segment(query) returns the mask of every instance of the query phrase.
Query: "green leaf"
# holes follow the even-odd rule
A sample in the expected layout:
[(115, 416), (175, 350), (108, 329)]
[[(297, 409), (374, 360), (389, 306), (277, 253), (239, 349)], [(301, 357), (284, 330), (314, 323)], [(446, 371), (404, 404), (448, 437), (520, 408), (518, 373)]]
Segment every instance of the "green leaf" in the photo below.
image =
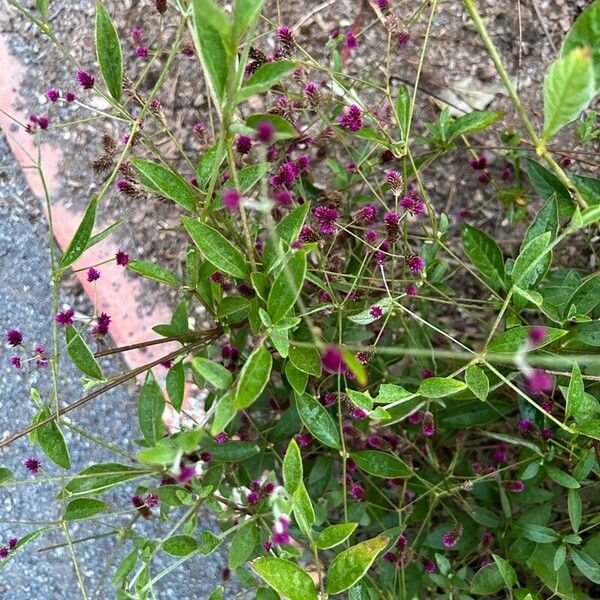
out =
[(310, 205), (309, 201), (303, 204), (293, 210), (283, 219), (278, 224), (275, 228), (273, 234), (268, 237), (263, 253), (263, 263), (267, 269), (267, 272), (273, 268), (279, 259), (277, 244), (282, 242), (287, 246), (297, 239), (300, 231), (306, 219)]
[(125, 221), (123, 218), (94, 235), (90, 237), (89, 241), (86, 245), (85, 250), (86, 250), (101, 242), (114, 232), (117, 228), (121, 226)]
[(322, 367), (319, 353), (317, 349), (313, 347), (306, 347), (292, 346), (289, 351), (289, 358), (296, 368), (305, 373), (318, 377), (321, 375)]
[(580, 47), (572, 50), (552, 63), (547, 71), (544, 83), (544, 127), (543, 140), (548, 141), (564, 126), (577, 118), (582, 111), (586, 108), (595, 95), (595, 81), (594, 68), (590, 49)]
[(117, 567), (111, 580), (111, 584), (116, 587), (119, 587), (125, 580), (137, 563), (139, 554), (138, 548), (136, 548), (125, 556)]
[(132, 157), (130, 160), (136, 169), (141, 173), (142, 177), (147, 179), (151, 184), (153, 189), (157, 191), (162, 195), (174, 201), (187, 210), (194, 212), (196, 211), (197, 197), (195, 192), (191, 185), (176, 173), (161, 165), (148, 160)]
[(260, 396), (267, 384), (271, 374), (272, 362), (272, 356), (264, 346), (258, 346), (252, 353), (244, 365), (240, 374), (236, 388), (234, 403), (235, 408), (239, 410), (247, 408)]
[(279, 60), (281, 61), (268, 62), (259, 67), (251, 76), (243, 87), (238, 91), (237, 98), (238, 103), (257, 94), (267, 91), (288, 75), (293, 72), (296, 66), (295, 62), (287, 60)]
[(274, 281), (269, 294), (267, 304), (267, 311), (275, 325), (293, 308), (300, 294), (306, 276), (307, 264), (306, 251), (300, 250), (294, 253), (280, 271)]
[(75, 365), (83, 372), (91, 377), (101, 380), (104, 379), (101, 368), (90, 349), (86, 343), (74, 327), (66, 326), (65, 331), (68, 352)]
[(168, 538), (161, 546), (162, 550), (173, 556), (180, 557), (187, 556), (198, 549), (198, 545), (195, 539), (187, 535), (176, 535)]
[(317, 548), (322, 549), (327, 549), (332, 548), (340, 544), (350, 537), (355, 530), (359, 523), (343, 523), (329, 526), (322, 531), (316, 543)]
[(203, 357), (194, 357), (192, 361), (192, 369), (196, 371), (213, 386), (218, 389), (227, 389), (231, 386), (232, 380), (232, 375), (230, 371), (221, 365)]
[(48, 10), (50, 2), (50, 0), (36, 0), (36, 6), (38, 10), (41, 14), (44, 20), (47, 20), (48, 14)]
[(250, 24), (254, 22), (259, 16), (265, 0), (236, 0), (233, 13), (234, 17), (234, 39), (239, 40)]
[(591, 50), (592, 54), (592, 60), (595, 72), (595, 86), (596, 90), (600, 89), (600, 0), (594, 0), (577, 18), (571, 28), (564, 40), (561, 50), (561, 55), (566, 56), (570, 54), (573, 49), (585, 47)]
[[(258, 181), (260, 181), (271, 168), (271, 163), (265, 162), (249, 165), (241, 169), (238, 173), (238, 178), (239, 190), (243, 193), (248, 193)], [(231, 188), (235, 186), (235, 181), (231, 177), (223, 187), (226, 188)]]
[(579, 191), (590, 205), (597, 205), (600, 201), (600, 179), (583, 175), (570, 173), (569, 176)]
[(107, 510), (109, 506), (106, 502), (97, 499), (85, 498), (81, 498), (70, 501), (66, 508), (63, 517), (63, 521), (70, 521), (87, 519)]
[(162, 390), (156, 381), (151, 371), (148, 371), (145, 382), (141, 391), (138, 403), (138, 419), (141, 433), (149, 444), (153, 447), (163, 437), (164, 429), (162, 418), (165, 406), (165, 401)]
[(301, 453), (297, 443), (293, 437), (288, 446), (283, 462), (282, 471), (283, 473), (284, 485), (289, 494), (293, 494), (302, 482), (303, 478), (303, 466)]
[(293, 508), (296, 521), (301, 530), (308, 539), (312, 539), (312, 527), (315, 521), (315, 512), (310, 497), (302, 480), (293, 494)]
[(96, 217), (97, 203), (97, 198), (93, 197), (86, 210), (82, 220), (77, 229), (72, 239), (60, 260), (60, 267), (64, 268), (70, 265), (82, 255), (86, 248), (90, 240)]
[(127, 268), (141, 275), (142, 277), (175, 286), (179, 286), (180, 282), (173, 274), (158, 265), (149, 262), (133, 260), (128, 263)]
[(234, 405), (234, 394), (230, 392), (222, 396), (222, 398), (218, 401), (211, 429), (211, 433), (213, 436), (225, 430), (228, 424), (232, 421), (236, 414), (236, 411)]
[(546, 465), (545, 468), (546, 472), (550, 478), (563, 487), (574, 489), (581, 487), (579, 483), (572, 476), (565, 472), (551, 465)]
[(34, 540), (44, 533), (50, 529), (47, 526), (42, 528), (34, 531), (27, 534), (18, 540), (17, 544), (10, 552), (8, 557), (0, 562), (0, 570), (6, 567), (26, 545)]
[(396, 115), (401, 133), (401, 136), (404, 141), (407, 139), (411, 112), (411, 96), (407, 84), (403, 84), (399, 87), (396, 105)]
[(363, 450), (351, 454), (352, 461), (362, 470), (372, 475), (388, 479), (404, 477), (410, 477), (413, 473), (411, 468), (405, 463), (394, 455), (384, 452), (376, 450)]
[(600, 419), (591, 419), (579, 424), (575, 428), (577, 432), (587, 436), (594, 439), (600, 440)]
[(301, 420), (312, 435), (326, 446), (337, 449), (341, 448), (339, 432), (336, 424), (331, 416), (319, 401), (309, 394), (302, 394), (295, 393), (296, 407)]
[(142, 462), (154, 465), (172, 465), (176, 458), (178, 453), (178, 448), (173, 444), (164, 439), (163, 438), (156, 446), (142, 450), (138, 455), (138, 460)]
[(211, 594), (208, 599), (209, 600), (223, 600), (224, 591), (224, 587), (220, 584)]
[(511, 276), (514, 285), (524, 287), (522, 284), (523, 280), (533, 274), (535, 266), (542, 260), (547, 253), (551, 237), (551, 232), (547, 232), (534, 238), (529, 242), (526, 245), (515, 260)]
[(436, 377), (431, 377), (421, 381), (418, 392), (422, 396), (429, 398), (442, 398), (459, 392), (467, 388), (467, 383), (450, 378)]
[(504, 273), (505, 269), (503, 255), (501, 250), (495, 241), (485, 233), (463, 222), (462, 231), (462, 241), (464, 249), (471, 261), (479, 271), (481, 276), (492, 289), (497, 290), (503, 287)]
[(522, 525), (524, 536), (528, 539), (539, 544), (548, 544), (556, 541), (559, 537), (557, 533), (554, 530), (547, 526), (534, 523), (525, 523)]
[(567, 501), (569, 517), (573, 531), (577, 533), (581, 524), (582, 514), (582, 503), (580, 494), (578, 490), (573, 488), (568, 491)]
[(600, 321), (595, 321), (578, 324), (575, 328), (575, 335), (578, 340), (588, 345), (596, 347), (600, 347)]
[(285, 559), (270, 556), (260, 558), (254, 561), (251, 565), (253, 570), (270, 586), (283, 596), (291, 600), (318, 600), (318, 596), (316, 588), (310, 576), (302, 569), (294, 563)]
[[(200, 158), (196, 166), (195, 173), (199, 189), (204, 189), (210, 180), (214, 169), (219, 167), (225, 157), (225, 151), (219, 156), (219, 149), (218, 145), (214, 145), (205, 152)], [(216, 163), (219, 157), (220, 158), (218, 166)]]
[(261, 448), (252, 442), (238, 441), (230, 441), (223, 444), (209, 443), (205, 441), (205, 449), (211, 453), (213, 460), (227, 462), (240, 462), (259, 453)]
[(477, 572), (476, 572), (471, 582), (470, 593), (478, 595), (489, 595), (494, 594), (504, 588), (506, 584), (505, 583), (501, 572), (497, 564), (493, 563), (482, 566)]
[[(55, 420), (52, 420), (38, 428), (36, 431), (36, 440), (42, 449), (46, 456), (59, 466), (65, 469), (69, 469), (71, 465), (69, 452), (65, 442), (64, 437)], [(46, 409), (38, 415), (38, 421), (48, 417), (52, 414), (49, 409)]]
[(575, 361), (572, 368), (572, 372), (567, 394), (565, 412), (565, 420), (572, 416), (576, 416), (585, 402), (585, 393), (584, 384), (579, 366)]
[(338, 594), (350, 588), (360, 580), (366, 573), (377, 557), (386, 546), (389, 540), (386, 536), (381, 535), (360, 543), (346, 550), (335, 556), (327, 572), (327, 578), (326, 591), (330, 594)]
[[(525, 344), (528, 339), (532, 327), (523, 326), (513, 327), (502, 333), (494, 338), (488, 347), (488, 352), (501, 353), (515, 353)], [(554, 342), (568, 333), (566, 330), (554, 328), (545, 328), (546, 336), (535, 348), (541, 348)]]
[(577, 314), (587, 314), (597, 306), (600, 301), (600, 275), (595, 275), (580, 285), (573, 294), (567, 303), (567, 315), (570, 308), (573, 307)]
[[(196, 48), (206, 77), (213, 92), (218, 106), (222, 106), (224, 102), (228, 73), (229, 57), (228, 48), (229, 44), (227, 38), (231, 32), (226, 23), (226, 18), (223, 14), (224, 20), (220, 19), (217, 13), (221, 12), (211, 0), (193, 0), (192, 7)], [(219, 30), (219, 20), (224, 29)]]
[(234, 277), (240, 278), (244, 278), (248, 277), (248, 266), (245, 257), (234, 245), (215, 229), (208, 225), (187, 217), (182, 217), (182, 221), (195, 244), (200, 250), (208, 261), (221, 271)]
[(471, 365), (466, 369), (465, 376), (465, 380), (469, 388), (478, 399), (485, 401), (489, 392), (489, 379), (482, 369), (475, 365)]
[(269, 114), (255, 114), (248, 117), (245, 122), (248, 127), (255, 128), (262, 122), (269, 122), (274, 128), (274, 140), (283, 140), (292, 139), (298, 137), (298, 133), (292, 124), (284, 118), (277, 115)]
[(489, 127), (503, 118), (503, 113), (496, 111), (474, 111), (463, 115), (452, 121), (449, 127), (449, 139), (452, 140), (459, 136), (473, 133), (480, 131)]
[(291, 361), (287, 361), (285, 367), (285, 375), (289, 383), (296, 393), (303, 394), (306, 388), (308, 381), (308, 375), (300, 370), (291, 363)]
[(531, 241), (536, 237), (547, 232), (551, 232), (551, 240), (555, 240), (558, 229), (559, 221), (558, 203), (555, 195), (552, 195), (546, 202), (541, 210), (537, 214), (534, 220), (528, 228), (521, 245), (521, 250)]
[(4, 467), (0, 467), (0, 485), (4, 484), (7, 480), (8, 481), (15, 476), (14, 475), (13, 472), (9, 469)]
[(102, 3), (97, 3), (96, 8), (96, 22), (95, 26), (96, 48), (98, 61), (103, 78), (112, 97), (118, 102), (120, 102), (122, 91), (123, 71), (123, 67), (121, 47), (118, 35), (110, 16), (106, 9)]
[(585, 552), (573, 549), (571, 551), (571, 557), (574, 563), (584, 576), (595, 583), (600, 584), (600, 565), (590, 556)]
[(77, 476), (73, 477), (65, 487), (66, 496), (100, 494), (125, 482), (148, 474), (148, 470), (141, 470), (130, 466), (117, 463), (100, 463), (102, 464), (93, 465), (82, 470)]
[(558, 547), (555, 553), (553, 561), (553, 570), (558, 571), (565, 562), (566, 554), (566, 546), (563, 544)]
[(240, 566), (244, 565), (249, 559), (253, 552), (258, 538), (258, 530), (254, 521), (249, 521), (236, 531), (232, 539), (229, 552), (228, 565), (230, 569), (236, 569)]
[(181, 409), (183, 404), (185, 389), (185, 372), (183, 362), (179, 361), (174, 364), (167, 373), (166, 380), (166, 390), (172, 405), (179, 412)]
[(567, 188), (554, 174), (534, 160), (529, 158), (524, 158), (525, 162), (527, 174), (531, 183), (540, 197), (546, 200), (550, 199), (555, 192), (559, 202), (560, 216), (568, 216), (563, 213), (563, 207), (569, 207), (572, 213), (573, 203), (569, 192)]

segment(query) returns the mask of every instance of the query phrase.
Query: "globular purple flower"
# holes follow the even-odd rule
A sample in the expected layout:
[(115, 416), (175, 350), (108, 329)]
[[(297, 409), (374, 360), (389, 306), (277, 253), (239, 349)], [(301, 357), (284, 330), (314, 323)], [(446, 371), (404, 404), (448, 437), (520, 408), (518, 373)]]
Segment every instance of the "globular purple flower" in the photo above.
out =
[(307, 154), (303, 154), (296, 159), (294, 164), (300, 173), (307, 171), (310, 165), (310, 158)]
[(345, 48), (351, 51), (356, 49), (358, 47), (358, 43), (355, 35), (353, 31), (348, 31), (346, 34), (345, 38), (344, 43)]
[(92, 330), (92, 334), (96, 336), (106, 335), (108, 332), (111, 320), (111, 317), (106, 313), (102, 312), (98, 318), (96, 326)]
[(436, 431), (435, 422), (434, 417), (432, 413), (427, 411), (422, 414), (422, 434), (426, 437), (431, 437), (435, 435)]
[(401, 219), (399, 214), (393, 211), (388, 211), (384, 216), (383, 220), (386, 228), (388, 241), (392, 243), (396, 241), (400, 234), (400, 225)]
[(377, 210), (375, 206), (368, 204), (363, 206), (353, 213), (353, 217), (356, 222), (363, 224), (369, 224), (373, 222), (376, 218)]
[(386, 10), (388, 7), (389, 9), (389, 0), (377, 0), (377, 3), (378, 7), (382, 10)]
[(414, 285), (410, 285), (405, 288), (405, 294), (408, 296), (417, 296), (418, 294), (418, 288)]
[(206, 129), (205, 124), (199, 121), (194, 124), (194, 125), (192, 129), (195, 134), (199, 135), (203, 135)]
[(67, 91), (66, 95), (65, 97), (66, 101), (70, 103), (75, 101), (76, 99), (76, 94), (72, 91)]
[(395, 544), (396, 548), (400, 549), (406, 547), (406, 546), (408, 542), (407, 536), (405, 534), (401, 534), (398, 538)]
[(519, 480), (515, 480), (513, 481), (507, 481), (503, 482), (503, 487), (508, 491), (515, 493), (520, 493), (524, 491), (525, 485), (523, 481)]
[(324, 406), (329, 406), (334, 403), (337, 397), (336, 394), (332, 393), (326, 393), (321, 397), (321, 401)]
[(549, 428), (546, 428), (541, 431), (541, 436), (544, 441), (548, 441), (552, 438), (554, 434), (553, 430)]
[(413, 195), (408, 195), (400, 200), (400, 206), (410, 214), (413, 216), (417, 216), (423, 214), (425, 211), (425, 206), (423, 202), (417, 197)]
[(504, 168), (503, 168), (500, 174), (500, 176), (501, 180), (506, 181), (511, 180), (513, 177), (514, 173), (512, 167), (508, 166)]
[(551, 391), (553, 387), (553, 380), (550, 374), (542, 369), (535, 369), (532, 374), (526, 377), (525, 380), (527, 387), (532, 394), (537, 394), (544, 392)]
[(278, 28), (277, 33), (277, 37), (283, 51), (285, 55), (289, 55), (295, 46), (295, 40), (292, 32), (290, 28), (284, 25), (283, 25)]
[(149, 507), (153, 507), (157, 506), (160, 502), (159, 496), (156, 494), (152, 492), (148, 492), (144, 498), (144, 503)]
[(534, 326), (529, 330), (528, 335), (528, 339), (531, 345), (536, 346), (540, 344), (546, 337), (547, 333), (545, 328), (542, 326)]
[(391, 551), (387, 551), (383, 556), (383, 559), (387, 562), (391, 563), (395, 563), (398, 557), (395, 553)]
[(249, 136), (243, 135), (238, 135), (236, 139), (236, 149), (239, 153), (244, 155), (249, 153), (253, 145), (253, 141)]
[(298, 445), (302, 447), (306, 447), (310, 445), (313, 439), (312, 435), (310, 433), (304, 432), (304, 433), (297, 435), (296, 438)]
[(55, 316), (55, 320), (57, 324), (64, 326), (73, 325), (74, 321), (73, 322), (74, 311), (72, 308), (68, 308), (67, 310), (61, 311)]
[(358, 407), (354, 407), (351, 412), (352, 419), (353, 418), (358, 420), (362, 420), (367, 418), (368, 414), (364, 409)]
[(504, 444), (501, 444), (495, 452), (493, 456), (493, 462), (495, 466), (499, 466), (507, 461), (507, 451), (508, 447)]
[(275, 133), (275, 129), (272, 123), (268, 121), (261, 121), (256, 128), (256, 134), (258, 140), (264, 143), (269, 143), (272, 139)]
[(363, 498), (364, 494), (364, 489), (361, 484), (355, 482), (350, 485), (349, 492), (350, 496), (355, 499), (359, 500)]
[(345, 371), (346, 367), (342, 352), (338, 347), (330, 346), (322, 353), (321, 358), (322, 365), (325, 371), (331, 373), (341, 373)]
[(34, 351), (36, 355), (36, 366), (39, 368), (43, 368), (47, 367), (48, 363), (48, 357), (45, 350), (44, 346), (36, 343), (34, 346)]
[(60, 97), (60, 90), (59, 90), (55, 88), (49, 88), (46, 93), (46, 96), (50, 102), (56, 102)]
[(319, 223), (320, 232), (326, 235), (332, 235), (337, 232), (337, 227), (335, 221), (339, 218), (339, 214), (338, 210), (332, 207), (319, 206), (314, 209), (314, 214)]
[(482, 536), (481, 543), (484, 546), (488, 546), (492, 543), (493, 539), (493, 534), (490, 532), (486, 531)]
[(478, 179), (479, 183), (486, 184), (490, 182), (491, 180), (491, 176), (489, 172), (487, 171), (483, 171), (477, 176), (477, 181)]
[(469, 161), (469, 164), (473, 170), (483, 170), (487, 167), (488, 163), (488, 162), (486, 157), (482, 155), (482, 156), (475, 158), (474, 158)]
[(401, 175), (397, 171), (393, 170), (388, 170), (386, 173), (386, 180), (389, 185), (392, 192), (395, 196), (399, 196), (402, 192), (403, 184), (403, 179)]
[(372, 230), (367, 230), (363, 235), (363, 240), (368, 244), (371, 246), (375, 246), (376, 243), (378, 238), (378, 234), (376, 231)]
[(410, 39), (410, 35), (409, 32), (404, 30), (405, 31), (400, 31), (397, 35), (397, 42), (399, 46), (403, 46), (407, 45)]
[(373, 318), (377, 319), (383, 316), (383, 310), (378, 306), (372, 306), (369, 311), (370, 316)]
[(434, 562), (429, 559), (423, 559), (422, 562), (424, 569), (427, 573), (432, 574), (436, 572), (436, 566)]
[(258, 503), (260, 499), (259, 495), (256, 491), (252, 491), (248, 493), (247, 497), (247, 501), (249, 505), (254, 505)]
[(130, 258), (129, 260), (129, 255), (124, 251), (119, 249), (116, 254), (116, 265), (125, 267), (129, 264)]
[(284, 188), (274, 191), (274, 198), (277, 203), (282, 206), (286, 206), (292, 203), (293, 197), (290, 191)]
[(338, 120), (339, 125), (345, 129), (354, 132), (358, 131), (362, 126), (362, 111), (357, 105), (353, 104), (345, 109), (345, 110), (340, 116)]
[(184, 483), (190, 481), (196, 474), (195, 467), (189, 465), (185, 465), (180, 467), (179, 475), (178, 473), (177, 478), (177, 482)]
[(270, 541), (272, 540), (267, 540), (263, 543), (263, 547), (266, 552), (268, 552), (272, 549), (273, 543)]
[(221, 445), (227, 442), (228, 438), (228, 434), (223, 431), (216, 434), (214, 440), (215, 438), (215, 442), (219, 445)]
[(407, 419), (410, 424), (415, 425), (419, 424), (422, 420), (423, 412), (421, 411), (417, 411), (409, 415)]
[(22, 362), (20, 357), (16, 355), (12, 355), (10, 360), (13, 367), (19, 369), (22, 367)]
[(10, 346), (15, 347), (21, 344), (23, 340), (22, 334), (19, 330), (15, 329), (10, 329), (6, 334), (6, 338), (7, 342)]
[(562, 160), (561, 162), (562, 166), (566, 167), (567, 168), (571, 166), (571, 165), (575, 163), (575, 159), (569, 156), (565, 156)]
[(205, 452), (207, 451), (200, 453), (200, 459), (204, 462), (210, 462), (212, 459), (212, 454), (209, 452)]
[(223, 191), (223, 204), (227, 210), (233, 212), (239, 210), (241, 196), (240, 192), (231, 188), (229, 188)]
[(100, 271), (95, 268), (92, 267), (88, 269), (87, 274), (87, 280), (88, 282), (92, 282), (97, 281), (100, 277), (101, 276)]
[(135, 53), (138, 58), (147, 58), (149, 53), (148, 48), (144, 46), (139, 46), (135, 48)]
[(284, 544), (289, 544), (291, 540), (289, 533), (289, 527), (291, 522), (289, 518), (285, 515), (280, 515), (275, 521), (273, 525), (272, 532), (271, 540), (273, 544), (279, 545)]
[(530, 420), (524, 419), (520, 419), (518, 426), (519, 426), (519, 430), (524, 434), (529, 433), (534, 429), (534, 425)]
[(313, 231), (310, 226), (304, 225), (301, 229), (299, 235), (299, 240), (304, 243), (316, 242), (319, 238), (317, 233)]
[(8, 546), (9, 550), (14, 550), (17, 545), (19, 541), (17, 537), (11, 536), (8, 541)]
[(451, 530), (442, 536), (442, 544), (447, 548), (453, 548), (457, 544), (461, 537), (463, 532), (463, 526), (457, 523)]
[(274, 185), (281, 185), (285, 186), (290, 187), (298, 176), (300, 172), (298, 168), (294, 162), (289, 161), (281, 164), (279, 168), (278, 174), (273, 180)]
[(41, 130), (46, 130), (49, 126), (50, 123), (48, 118), (45, 116), (39, 116), (38, 119), (38, 124)]
[(0, 546), (0, 559), (4, 560), (8, 557), (10, 553), (9, 549), (3, 546)]
[(432, 377), (433, 373), (432, 372), (429, 368), (423, 368), (421, 372), (421, 377), (422, 379), (426, 379)]
[(134, 43), (139, 44), (143, 41), (144, 33), (142, 29), (137, 27), (135, 27), (131, 29), (131, 36)]
[(405, 256), (405, 262), (409, 270), (413, 273), (418, 273), (422, 271), (425, 267), (425, 263), (421, 257), (414, 253), (410, 253)]
[(93, 75), (83, 70), (78, 70), (76, 76), (79, 83), (83, 89), (91, 89), (94, 87), (95, 79)]
[(29, 457), (24, 463), (25, 468), (30, 471), (34, 476), (38, 473), (41, 466), (41, 462), (37, 459), (33, 457)]

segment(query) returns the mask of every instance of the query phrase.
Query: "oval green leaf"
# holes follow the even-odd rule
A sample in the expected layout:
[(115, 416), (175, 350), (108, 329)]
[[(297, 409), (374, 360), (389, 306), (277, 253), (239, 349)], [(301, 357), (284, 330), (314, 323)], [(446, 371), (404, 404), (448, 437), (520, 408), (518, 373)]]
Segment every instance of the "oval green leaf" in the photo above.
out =
[(252, 568), (265, 582), (283, 596), (291, 600), (318, 600), (318, 594), (314, 583), (309, 575), (297, 565), (288, 560), (275, 557), (264, 557), (258, 559), (251, 564)]
[(123, 68), (121, 47), (118, 35), (110, 16), (102, 3), (98, 3), (96, 7), (96, 22), (95, 26), (96, 48), (97, 56), (103, 78), (112, 97), (118, 102), (120, 102), (122, 92)]
[(244, 365), (241, 372), (238, 380), (234, 402), (235, 408), (239, 410), (249, 407), (261, 394), (269, 381), (272, 365), (272, 357), (268, 350), (263, 346), (258, 346), (252, 353)]
[(297, 411), (302, 421), (311, 434), (322, 443), (328, 447), (340, 449), (340, 435), (336, 424), (331, 416), (318, 400), (308, 394), (301, 394), (295, 393)]
[(375, 476), (389, 479), (409, 476), (413, 473), (409, 466), (400, 459), (393, 455), (377, 450), (362, 450), (351, 455), (353, 462), (362, 470), (370, 474)]

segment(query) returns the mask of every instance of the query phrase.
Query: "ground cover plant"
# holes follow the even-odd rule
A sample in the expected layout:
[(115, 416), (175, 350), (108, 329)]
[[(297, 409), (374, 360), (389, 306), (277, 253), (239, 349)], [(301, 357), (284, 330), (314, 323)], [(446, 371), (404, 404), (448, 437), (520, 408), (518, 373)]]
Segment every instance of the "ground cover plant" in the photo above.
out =
[[(21, 370), (47, 369), (54, 386), (50, 399), (31, 389), (31, 425), (0, 442), (3, 447), (27, 435), (32, 448), (21, 473), (0, 469), (1, 485), (54, 485), (63, 512), (60, 523), (16, 532), (0, 547), (1, 567), (56, 528), (63, 530), (77, 572), (77, 545), (68, 534), (72, 522), (113, 523), (115, 543), (127, 553), (106, 567), (118, 600), (153, 598), (155, 584), (176, 568), (184, 578), (187, 560), (225, 548), (229, 556), (222, 583), (209, 598), (372, 599), (597, 598), (600, 590), (600, 541), (597, 488), (600, 451), (600, 276), (595, 270), (600, 218), (600, 180), (594, 177), (598, 132), (593, 104), (600, 85), (600, 0), (595, 0), (577, 17), (545, 74), (542, 106), (526, 107), (488, 29), (479, 1), (456, 0), (505, 88), (512, 109), (462, 111), (436, 98), (436, 120), (424, 120), (419, 82), (440, 1), (412, 5), (384, 0), (369, 3), (369, 18), (356, 30), (336, 31), (317, 49), (277, 17), (279, 7), (260, 0), (147, 2), (157, 28), (117, 30), (113, 2), (96, 4), (95, 57), (86, 57), (86, 69), (53, 33), (50, 2), (37, 0), (35, 8), (11, 1), (73, 64), (73, 89), (45, 88), (49, 111), (19, 124), (39, 139), (59, 123), (53, 108), (77, 102), (99, 122), (117, 123), (122, 137), (99, 133), (93, 168), (104, 176), (70, 244), (62, 253), (50, 239), (54, 298), (53, 347), (32, 346), (25, 323), (6, 324), (6, 359)], [(155, 281), (178, 297), (171, 321), (147, 332), (150, 347), (156, 338), (178, 343), (176, 349), (144, 366), (118, 373), (104, 369), (104, 360), (127, 351), (110, 343), (111, 314), (85, 316), (59, 305), (60, 283), (87, 251), (121, 225), (95, 228), (97, 209), (110, 193), (127, 203), (166, 203), (177, 220), (169, 232), (180, 241), (181, 269), (169, 271), (151, 256), (137, 256), (115, 247), (114, 261), (135, 276)], [(62, 431), (72, 410), (93, 411), (95, 397), (139, 378), (137, 455), (74, 470)], [(509, 248), (464, 211), (447, 213), (432, 201), (427, 182), (443, 176), (448, 156), (461, 161), (518, 235)], [(184, 132), (169, 121), (160, 99), (175, 60), (188, 59), (190, 78), (207, 100), (205, 118)], [(82, 372), (82, 398), (67, 402), (61, 395), (59, 356), (65, 352)], [(381, 35), (381, 63), (357, 73), (350, 67), (364, 37), (374, 30)], [(418, 61), (416, 82), (398, 83), (394, 54), (411, 42)], [(162, 534), (149, 538), (137, 526), (150, 518), (159, 523)], [(157, 572), (152, 559), (160, 552), (175, 557), (169, 569)], [(102, 286), (102, 265), (85, 265), (87, 280)], [(207, 510), (214, 515), (222, 531), (198, 530)], [(162, 415), (168, 404), (181, 416), (176, 427), (166, 427)], [(187, 397), (202, 396), (205, 411), (191, 414)], [(226, 581), (233, 570), (243, 589), (232, 593)], [(168, 138), (175, 151), (166, 155), (157, 139)], [(42, 479), (51, 464), (65, 473)], [(110, 107), (99, 112), (92, 100), (98, 96)], [(119, 439), (94, 441), (118, 450)]]

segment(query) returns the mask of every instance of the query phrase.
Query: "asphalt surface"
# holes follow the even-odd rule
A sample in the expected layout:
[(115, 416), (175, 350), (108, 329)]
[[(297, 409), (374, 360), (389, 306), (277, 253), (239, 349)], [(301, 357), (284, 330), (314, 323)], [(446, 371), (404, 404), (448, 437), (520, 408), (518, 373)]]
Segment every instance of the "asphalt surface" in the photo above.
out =
[[(18, 328), (23, 332), (25, 349), (37, 342), (51, 348), (52, 292), (49, 273), (48, 228), (37, 199), (33, 197), (4, 140), (0, 135), (0, 332), (3, 338), (7, 329)], [(14, 481), (0, 487), (0, 543), (6, 543), (11, 536), (22, 537), (42, 526), (36, 522), (57, 520), (60, 516), (61, 505), (55, 498), (60, 486), (60, 469), (52, 465), (38, 448), (31, 448), (24, 438), (0, 451), (0, 465), (14, 471)], [(68, 600), (82, 598), (69, 549), (64, 547), (39, 552), (40, 548), (65, 543), (65, 534), (57, 528), (34, 541), (3, 568), (0, 563), (0, 598), (15, 600), (55, 599)], [(72, 422), (95, 436), (108, 440), (129, 452), (135, 453), (135, 440), (139, 435), (135, 406), (137, 397), (135, 385), (111, 391), (71, 414)], [(45, 401), (50, 398), (51, 374), (49, 369), (37, 369), (34, 365), (17, 371), (10, 365), (10, 356), (15, 353), (1, 340), (0, 347), (0, 434), (2, 438), (28, 424), (36, 411), (30, 396), (30, 388), (35, 387)], [(221, 554), (215, 553), (206, 557), (196, 556), (158, 582), (155, 587), (156, 599), (207, 599), (219, 583), (226, 558)], [(101, 581), (107, 558), (115, 550), (116, 541), (114, 536), (74, 544), (75, 551), (88, 598), (114, 598), (115, 592), (110, 586), (110, 576)], [(78, 434), (64, 430), (72, 461), (71, 476), (90, 464), (104, 461), (127, 462), (125, 458)], [(67, 359), (60, 366), (60, 400), (69, 403), (84, 395), (80, 373)], [(130, 515), (109, 517), (93, 522), (81, 521), (70, 525), (69, 532), (74, 540), (96, 533), (110, 531), (130, 521)], [(135, 490), (135, 482), (103, 497), (115, 512), (130, 510), (130, 498)], [(139, 519), (135, 530), (158, 540), (166, 534), (171, 524)], [(152, 576), (157, 575), (176, 559), (159, 552), (153, 562)], [(23, 463), (30, 455), (42, 460), (43, 473), (35, 477), (26, 470)], [(128, 540), (117, 553), (122, 557), (134, 547)], [(229, 581), (226, 597), (234, 593), (236, 583)], [(206, 516), (200, 528), (213, 526), (210, 518)], [(78, 301), (65, 295), (61, 300), (66, 305)], [(49, 483), (44, 480), (49, 477), (59, 478)]]

